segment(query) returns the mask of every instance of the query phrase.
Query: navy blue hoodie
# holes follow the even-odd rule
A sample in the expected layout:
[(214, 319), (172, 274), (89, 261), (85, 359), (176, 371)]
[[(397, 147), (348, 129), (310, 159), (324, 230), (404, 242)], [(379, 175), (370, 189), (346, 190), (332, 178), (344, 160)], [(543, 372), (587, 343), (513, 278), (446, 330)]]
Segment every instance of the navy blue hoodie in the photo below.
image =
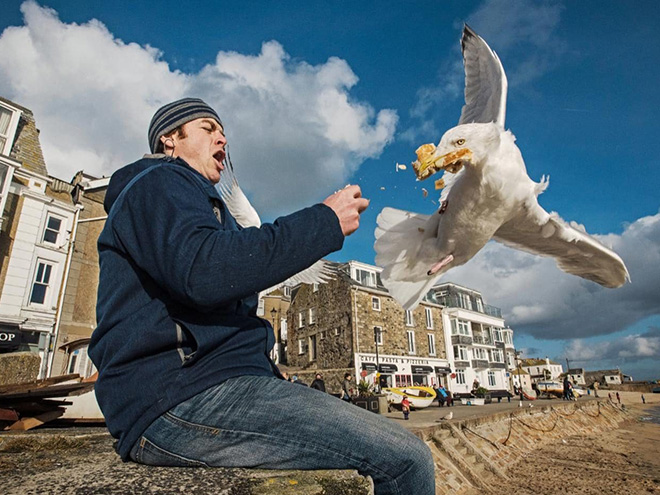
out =
[(111, 179), (104, 204), (109, 215), (98, 242), (100, 273), (97, 309), (97, 326), (91, 338), (89, 354), (100, 373), (94, 390), (111, 434), (119, 440), (117, 450), (126, 461), (132, 446), (155, 419), (174, 406), (208, 388), (235, 376), (246, 375), (272, 376), (277, 372), (268, 356), (274, 342), (272, 327), (267, 321), (256, 316), (257, 294), (306, 268), (324, 256), (341, 248), (344, 239), (337, 216), (328, 206), (318, 204), (256, 228), (242, 229), (228, 212), (212, 183), (180, 159), (147, 157), (117, 171)]

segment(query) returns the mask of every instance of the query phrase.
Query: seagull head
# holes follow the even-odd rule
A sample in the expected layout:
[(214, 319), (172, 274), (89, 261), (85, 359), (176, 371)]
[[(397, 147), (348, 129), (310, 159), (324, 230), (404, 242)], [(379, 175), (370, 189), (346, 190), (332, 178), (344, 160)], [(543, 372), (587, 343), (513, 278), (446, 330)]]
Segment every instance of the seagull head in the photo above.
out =
[(485, 162), (487, 157), (499, 147), (502, 130), (499, 125), (492, 123), (473, 123), (459, 125), (447, 131), (441, 139), (437, 147), (431, 144), (423, 145), (417, 150), (418, 160), (412, 164), (419, 180), (425, 179), (441, 170), (446, 170), (452, 173), (456, 173), (464, 166), (470, 166), (481, 167)]

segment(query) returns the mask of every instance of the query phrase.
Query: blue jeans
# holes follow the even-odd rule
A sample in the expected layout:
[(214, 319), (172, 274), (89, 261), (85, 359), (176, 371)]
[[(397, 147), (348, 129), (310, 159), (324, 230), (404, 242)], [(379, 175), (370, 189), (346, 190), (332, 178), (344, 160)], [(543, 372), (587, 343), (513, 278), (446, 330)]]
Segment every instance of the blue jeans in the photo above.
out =
[(434, 465), (430, 450), (421, 440), (393, 421), (340, 400), (328, 394), (272, 377), (254, 376), (240, 376), (213, 387), (176, 406), (152, 423), (130, 452), (131, 458), (142, 464), (166, 466), (208, 466), (311, 470), (318, 469), (356, 469), (360, 474), (372, 476), (376, 495), (397, 494), (429, 495), (435, 493)]

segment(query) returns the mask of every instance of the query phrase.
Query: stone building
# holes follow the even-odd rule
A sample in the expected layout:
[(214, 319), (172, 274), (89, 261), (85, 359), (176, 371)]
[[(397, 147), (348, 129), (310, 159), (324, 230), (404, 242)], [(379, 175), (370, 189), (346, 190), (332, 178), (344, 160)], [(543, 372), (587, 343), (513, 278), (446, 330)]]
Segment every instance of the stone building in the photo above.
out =
[(606, 370), (585, 371), (584, 376), (585, 385), (588, 387), (593, 387), (594, 382), (598, 382), (599, 386), (619, 385), (624, 382), (623, 375), (619, 369), (612, 369)]
[(92, 331), (96, 326), (96, 303), (99, 273), (97, 242), (107, 216), (103, 207), (103, 203), (110, 178), (97, 179), (78, 172), (69, 186), (69, 192), (80, 207), (80, 211), (74, 234), (74, 245), (69, 270), (66, 276), (62, 308), (56, 323), (54, 331), (56, 341), (50, 375), (77, 373), (84, 377), (89, 377), (96, 371), (87, 354), (87, 350)]
[(545, 359), (531, 358), (521, 359), (520, 364), (524, 370), (528, 372), (530, 375), (532, 383), (538, 383), (539, 381), (554, 380), (558, 380), (563, 371), (563, 366), (560, 364), (553, 361), (546, 357)]
[(414, 311), (404, 311), (389, 295), (379, 279), (380, 268), (355, 261), (334, 264), (338, 276), (326, 284), (297, 286), (293, 291), (288, 315), (288, 341), (287, 356), (289, 366), (310, 370), (351, 369), (356, 377), (362, 377), (370, 383), (386, 387), (411, 385), (415, 383), (427, 385), (448, 384), (447, 379), (450, 371), (443, 329), (442, 306), (426, 299)]
[(433, 287), (426, 299), (437, 302), (443, 309), (442, 315), (447, 347), (447, 357), (449, 365), (454, 371), (451, 375), (450, 390), (457, 396), (469, 396), (476, 387), (486, 388), (493, 397), (504, 397), (513, 387), (511, 371), (516, 368), (513, 329), (505, 327), (500, 308), (485, 304), (480, 292), (452, 283), (443, 283)]
[(275, 336), (275, 343), (270, 358), (277, 364), (287, 364), (287, 354), (286, 356), (288, 327), (287, 320), (287, 314), (291, 299), (291, 287), (285, 286), (269, 289), (260, 295), (257, 315), (269, 321), (273, 328)]
[(72, 233), (80, 208), (73, 203), (66, 183), (49, 176), (41, 148), (34, 116), (30, 110), (6, 99), (0, 97), (0, 353), (27, 351), (38, 354), (40, 358), (38, 377), (47, 377), (54, 340), (54, 328), (62, 297), (63, 283), (72, 255)]

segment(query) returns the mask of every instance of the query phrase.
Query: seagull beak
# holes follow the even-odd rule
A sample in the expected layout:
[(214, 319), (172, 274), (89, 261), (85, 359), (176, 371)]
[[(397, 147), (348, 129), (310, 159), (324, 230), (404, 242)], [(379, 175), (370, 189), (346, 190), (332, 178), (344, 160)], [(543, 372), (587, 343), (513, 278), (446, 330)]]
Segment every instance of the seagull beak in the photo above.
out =
[(436, 147), (432, 144), (426, 144), (419, 147), (416, 151), (418, 158), (412, 165), (419, 181), (427, 178), (440, 170), (446, 170), (452, 173), (457, 173), (465, 163), (471, 161), (472, 157), (472, 151), (467, 148), (462, 148), (442, 155), (438, 155)]

